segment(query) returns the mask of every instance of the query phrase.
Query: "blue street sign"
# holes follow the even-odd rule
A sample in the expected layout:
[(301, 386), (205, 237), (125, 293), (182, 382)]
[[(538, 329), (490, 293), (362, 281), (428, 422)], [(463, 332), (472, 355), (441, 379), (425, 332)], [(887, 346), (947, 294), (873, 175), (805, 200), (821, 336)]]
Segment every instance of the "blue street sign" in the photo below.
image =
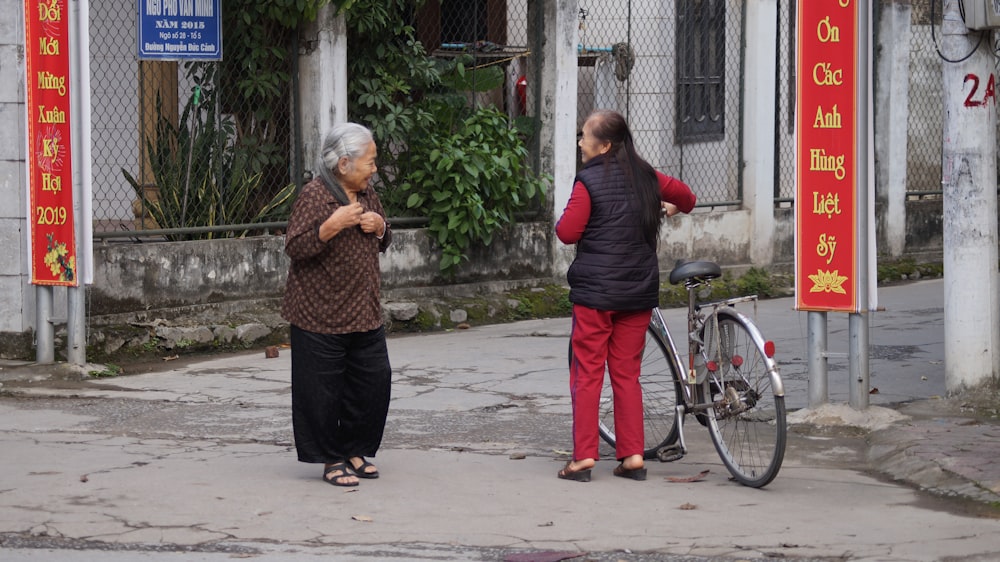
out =
[(220, 4), (221, 0), (138, 0), (139, 21), (138, 26), (138, 51), (140, 60), (198, 60), (209, 61), (222, 59), (221, 11)]

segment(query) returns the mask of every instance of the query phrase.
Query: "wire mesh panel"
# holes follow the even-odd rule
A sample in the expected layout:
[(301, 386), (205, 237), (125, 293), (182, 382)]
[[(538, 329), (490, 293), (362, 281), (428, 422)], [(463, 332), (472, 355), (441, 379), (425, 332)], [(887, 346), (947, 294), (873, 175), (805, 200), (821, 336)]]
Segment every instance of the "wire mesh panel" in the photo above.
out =
[(140, 150), (138, 99), (139, 69), (136, 53), (136, 11), (134, 3), (92, 2), (90, 13), (91, 62), (93, 202), (94, 230), (98, 232), (133, 228), (134, 213), (133, 202), (137, 201), (137, 195), (123, 176), (121, 169), (126, 168), (137, 174)]
[(206, 231), (247, 223), (279, 219), (294, 188), (291, 182), (293, 151), (289, 90), (292, 76), (291, 40), (293, 32), (277, 23), (253, 19), (252, 35), (237, 17), (249, 0), (223, 1), (223, 62), (146, 61), (138, 59), (136, 4), (102, 0), (91, 4), (91, 73), (93, 140), (93, 201), (95, 233), (109, 235), (156, 229), (171, 229), (170, 239), (240, 235), (246, 231), (215, 233)]
[(776, 39), (778, 65), (777, 70), (777, 82), (775, 86), (776, 126), (775, 198), (781, 204), (790, 205), (795, 199), (795, 170), (796, 148), (795, 142), (796, 72), (796, 0), (781, 0), (778, 5), (778, 31)]
[[(912, 5), (910, 43), (907, 160), (907, 193), (911, 196), (940, 195), (942, 135), (942, 118), (939, 106), (941, 97), (941, 62), (932, 32), (930, 0), (915, 0)], [(779, 4), (779, 30), (778, 37), (779, 79), (775, 89), (778, 121), (777, 137), (778, 145), (776, 179), (776, 199), (786, 203), (793, 201), (795, 191), (794, 163), (795, 155), (794, 122), (796, 75), (795, 77), (796, 0), (781, 0)], [(937, 3), (934, 25), (940, 30), (941, 17), (940, 10), (941, 3)], [(877, 7), (873, 14), (877, 17), (882, 7)]]
[(672, 2), (641, 0), (613, 3), (584, 0), (579, 3), (579, 86), (578, 127), (594, 109), (614, 109), (627, 116), (641, 154), (656, 168), (693, 186), (702, 206), (733, 205), (740, 203), (740, 101), (742, 78), (741, 50), (743, 25), (742, 2), (722, 0), (676, 0)]
[(927, 195), (929, 191), (940, 195), (942, 172), (943, 125), (941, 108), (942, 90), (942, 65), (932, 33), (934, 25), (940, 31), (942, 2), (936, 2), (935, 22), (931, 22), (931, 13), (928, 0), (914, 2), (911, 14), (912, 29), (911, 36), (911, 51), (909, 69), (909, 105), (907, 129), (907, 195)]

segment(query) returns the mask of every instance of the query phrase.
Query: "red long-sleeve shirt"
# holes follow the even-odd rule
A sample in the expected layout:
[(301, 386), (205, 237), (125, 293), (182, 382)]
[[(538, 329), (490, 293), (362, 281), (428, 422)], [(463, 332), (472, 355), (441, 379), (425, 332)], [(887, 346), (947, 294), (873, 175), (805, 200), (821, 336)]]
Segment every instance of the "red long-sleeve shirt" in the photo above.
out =
[[(562, 215), (556, 225), (556, 234), (561, 241), (566, 244), (574, 244), (580, 240), (589, 221), (591, 210), (590, 194), (582, 182), (577, 181), (574, 185), (570, 198)], [(688, 185), (677, 179), (656, 171), (661, 199), (674, 205), (683, 213), (690, 213), (696, 202), (696, 197)]]

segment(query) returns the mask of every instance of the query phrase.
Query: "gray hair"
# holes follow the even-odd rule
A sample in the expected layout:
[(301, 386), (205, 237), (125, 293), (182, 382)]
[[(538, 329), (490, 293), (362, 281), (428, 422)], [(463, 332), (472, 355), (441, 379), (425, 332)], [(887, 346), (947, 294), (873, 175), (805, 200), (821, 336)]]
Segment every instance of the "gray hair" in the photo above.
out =
[(372, 131), (362, 125), (355, 123), (348, 122), (335, 125), (326, 135), (322, 144), (318, 164), (319, 174), (335, 197), (340, 203), (346, 205), (349, 201), (340, 183), (333, 175), (333, 171), (337, 169), (340, 159), (346, 157), (352, 161), (363, 155), (373, 141)]

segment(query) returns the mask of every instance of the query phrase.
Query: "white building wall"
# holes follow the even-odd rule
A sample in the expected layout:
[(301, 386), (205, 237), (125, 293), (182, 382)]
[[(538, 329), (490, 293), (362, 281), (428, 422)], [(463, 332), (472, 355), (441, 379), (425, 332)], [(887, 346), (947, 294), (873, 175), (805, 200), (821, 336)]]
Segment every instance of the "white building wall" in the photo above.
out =
[(746, 14), (747, 23), (746, 74), (755, 78), (747, 81), (744, 91), (745, 109), (743, 156), (745, 166), (743, 170), (743, 205), (752, 213), (752, 227), (749, 232), (751, 261), (755, 264), (767, 264), (773, 261), (774, 247), (772, 242), (774, 231), (774, 183), (775, 111), (774, 88), (776, 72), (775, 68), (777, 8), (776, 0), (748, 0)]
[[(577, 115), (578, 89), (577, 77), (573, 70), (578, 62), (574, 47), (577, 36), (576, 21), (573, 4), (546, 2), (544, 7), (545, 21), (545, 51), (534, 58), (541, 67), (541, 116), (542, 126), (540, 134), (542, 147), (541, 168), (553, 177), (552, 201), (552, 212), (556, 220), (561, 215), (569, 199), (576, 170), (577, 153), (575, 116)], [(552, 235), (554, 269), (557, 275), (564, 275), (575, 254), (575, 248), (562, 244)]]
[(880, 26), (878, 50), (881, 54), (881, 73), (875, 93), (876, 97), (875, 127), (879, 132), (882, 142), (874, 143), (877, 187), (876, 197), (878, 204), (882, 205), (884, 246), (879, 248), (879, 252), (893, 257), (902, 256), (905, 247), (906, 229), (905, 207), (907, 183), (907, 117), (909, 113), (909, 69), (911, 34), (911, 18), (912, 6), (904, 1), (886, 4), (879, 17)]
[(23, 332), (32, 326), (33, 318), (24, 313), (33, 309), (33, 296), (28, 283), (28, 263), (26, 233), (26, 195), (25, 157), (26, 141), (24, 43), (23, 3), (19, 0), (0, 0), (0, 14), (5, 14), (0, 21), (0, 72), (4, 78), (0, 82), (0, 332)]

